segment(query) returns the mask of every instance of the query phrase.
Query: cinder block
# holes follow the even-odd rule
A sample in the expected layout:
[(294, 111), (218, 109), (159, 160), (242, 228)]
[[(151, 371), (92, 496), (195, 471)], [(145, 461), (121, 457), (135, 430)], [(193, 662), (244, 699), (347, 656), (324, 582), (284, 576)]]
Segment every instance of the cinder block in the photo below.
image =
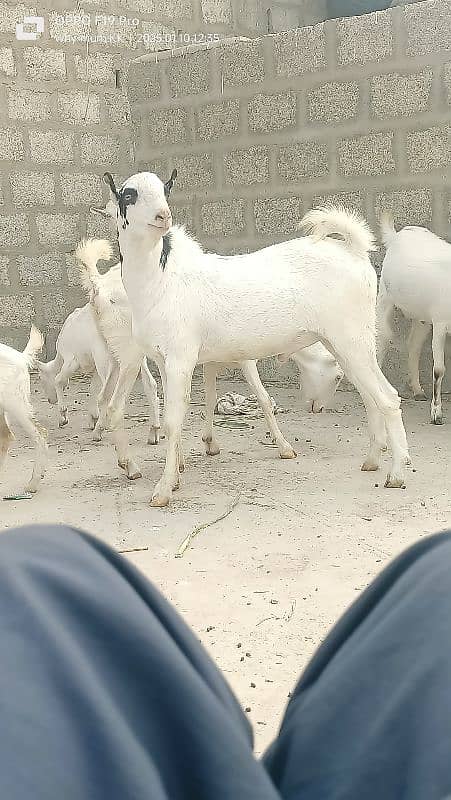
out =
[(237, 30), (240, 34), (251, 35), (259, 34), (264, 35), (267, 31), (268, 23), (266, 11), (261, 0), (234, 0), (234, 9), (236, 16), (237, 26)]
[(248, 103), (248, 113), (249, 127), (252, 131), (259, 132), (273, 132), (296, 126), (297, 102), (297, 96), (295, 92), (290, 91), (276, 94), (266, 94), (260, 93), (253, 97)]
[(253, 146), (246, 149), (238, 149), (224, 154), (223, 158), (225, 183), (235, 185), (249, 185), (259, 183), (263, 183), (269, 180), (269, 154), (267, 146)]
[(192, 233), (195, 233), (195, 224), (193, 212), (193, 208), (191, 204), (186, 204), (170, 203), (173, 216), (175, 223), (183, 226)]
[(63, 173), (61, 176), (61, 188), (63, 201), (64, 205), (69, 206), (95, 204), (103, 204), (103, 189), (104, 185), (100, 177), (96, 174), (82, 173)]
[(328, 124), (350, 119), (354, 118), (358, 111), (360, 96), (359, 85), (355, 82), (328, 82), (311, 90), (308, 94), (308, 112), (309, 120), (313, 122), (320, 122)]
[(375, 199), (375, 214), (378, 219), (383, 211), (391, 211), (394, 217), (395, 222), (397, 229), (406, 225), (411, 225), (430, 226), (432, 221), (432, 194), (430, 190), (425, 188), (399, 188), (401, 189), (377, 193)]
[(0, 285), (6, 286), (10, 285), (9, 270), (9, 258), (5, 256), (0, 256)]
[(330, 205), (336, 206), (341, 205), (347, 208), (355, 209), (361, 212), (364, 210), (364, 204), (362, 194), (360, 191), (339, 191), (329, 193), (315, 194), (312, 199), (312, 207), (318, 207)]
[(238, 235), (244, 231), (246, 226), (245, 217), (245, 207), (243, 199), (229, 199), (204, 203), (201, 207), (200, 212), (202, 229), (205, 235), (209, 237)]
[(48, 252), (38, 256), (33, 257), (18, 255), (16, 260), (17, 264), (20, 284), (30, 286), (51, 286), (61, 281), (63, 272), (63, 258), (61, 254), (56, 252)]
[(451, 51), (451, 4), (449, 0), (428, 0), (428, 2), (419, 2), (406, 6), (403, 11), (407, 33), (407, 44), (406, 53), (414, 58), (424, 55)]
[(178, 173), (176, 182), (173, 190), (189, 192), (201, 187), (208, 187), (214, 184), (214, 171), (213, 158), (212, 154), (207, 153), (198, 155), (178, 156), (174, 156), (170, 159), (171, 169), (176, 168)]
[(8, 114), (10, 119), (30, 122), (50, 120), (52, 114), (52, 96), (50, 92), (22, 89), (9, 89), (8, 94)]
[(261, 40), (251, 40), (221, 45), (217, 49), (220, 73), (220, 79), (225, 86), (239, 86), (263, 81), (265, 77), (264, 66), (264, 61)]
[(8, 295), (4, 296), (0, 296), (0, 326), (8, 327), (11, 326), (22, 326), (29, 325), (35, 313), (32, 295), (27, 294), (17, 295)]
[(326, 143), (313, 140), (301, 141), (279, 147), (277, 163), (278, 171), (281, 179), (290, 182), (299, 182), (316, 178), (321, 178), (327, 176), (329, 172), (329, 167), (328, 148)]
[(7, 76), (16, 76), (16, 70), (13, 52), (11, 47), (0, 47), (0, 72)]
[(109, 135), (82, 134), (80, 137), (80, 150), (82, 163), (105, 165), (111, 169), (119, 163), (130, 160), (130, 143), (115, 136)]
[(188, 126), (187, 109), (177, 107), (157, 111), (149, 110), (143, 119), (142, 130), (142, 137), (149, 142), (149, 146), (184, 143), (188, 140)]
[(160, 65), (148, 62), (131, 63), (128, 73), (127, 86), (127, 92), (130, 103), (142, 103), (159, 97), (161, 93)]
[(24, 48), (22, 52), (26, 75), (29, 78), (43, 81), (50, 80), (58, 80), (66, 77), (66, 59), (64, 51), (52, 49), (43, 49), (39, 47), (33, 46)]
[(203, 21), (208, 25), (231, 25), (233, 22), (233, 14), (231, 0), (201, 0), (201, 9)]
[(255, 224), (257, 232), (266, 235), (276, 236), (293, 233), (298, 230), (298, 225), (303, 215), (303, 206), (302, 199), (298, 196), (290, 196), (288, 197), (275, 197), (261, 198), (255, 201), (254, 206), (254, 212)]
[(326, 68), (325, 33), (323, 24), (319, 24), (312, 27), (300, 28), (275, 35), (272, 39), (276, 75), (290, 77), (319, 71)]
[(90, 238), (106, 238), (115, 241), (117, 233), (116, 223), (111, 219), (103, 217), (99, 215), (87, 214), (86, 235)]
[(40, 243), (48, 247), (63, 246), (75, 246), (78, 242), (80, 237), (79, 226), (79, 216), (76, 214), (65, 214), (61, 213), (53, 214), (41, 213), (36, 216), (36, 225), (38, 232), (38, 238)]
[(364, 63), (372, 61), (380, 61), (391, 57), (393, 49), (392, 15), (390, 11), (379, 11), (368, 14), (336, 20), (338, 44), (337, 49), (337, 59), (339, 64), (345, 65), (352, 63)]
[(122, 125), (127, 124), (130, 120), (130, 108), (128, 99), (126, 93), (113, 92), (109, 93), (105, 93), (105, 104), (110, 122), (114, 125)]
[(372, 176), (395, 173), (396, 167), (393, 151), (393, 139), (394, 135), (392, 131), (383, 131), (375, 133), (340, 139), (337, 143), (338, 165), (339, 173), (346, 176), (361, 175)]
[(406, 139), (406, 149), (409, 166), (410, 171), (414, 173), (427, 172), (435, 169), (448, 168), (451, 166), (451, 125), (438, 126), (438, 125), (424, 130), (412, 131), (407, 134)]
[(57, 292), (50, 292), (46, 291), (39, 304), (38, 316), (40, 324), (47, 328), (60, 328), (72, 307), (68, 308), (68, 297), (66, 292), (59, 291)]
[(91, 26), (90, 14), (79, 7), (68, 13), (64, 11), (60, 12), (54, 11), (49, 14), (47, 21), (48, 31), (50, 38), (55, 40), (60, 43), (68, 44), (73, 43), (82, 43), (88, 40), (89, 35), (95, 35), (98, 29)]
[(0, 238), (1, 246), (6, 248), (11, 247), (19, 247), (27, 244), (30, 240), (30, 235), (27, 214), (15, 214), (13, 215), (0, 215)]
[(208, 92), (210, 85), (211, 61), (211, 50), (201, 50), (196, 52), (186, 52), (182, 54), (174, 56), (171, 60), (167, 61), (166, 69), (171, 95), (176, 98), (186, 95), (190, 95)]
[(18, 23), (23, 22), (25, 16), (36, 16), (38, 12), (36, 6), (27, 5), (20, 3), (15, 5), (8, 3), (0, 2), (0, 33), (15, 33), (16, 25)]
[(154, 0), (152, 12), (156, 18), (165, 17), (172, 20), (183, 20), (181, 19), (191, 20), (194, 16), (194, 10), (192, 0)]
[(75, 90), (64, 92), (58, 92), (58, 113), (60, 118), (72, 124), (79, 124), (83, 125), (90, 124), (95, 124), (100, 122), (100, 100), (98, 94)]
[(23, 137), (20, 131), (10, 128), (0, 128), (0, 160), (6, 160), (19, 161), (24, 158), (24, 150)]
[(138, 44), (144, 46), (148, 52), (155, 52), (163, 50), (183, 46), (183, 39), (177, 31), (172, 28), (155, 21), (150, 22), (143, 20), (141, 23), (142, 40)]
[(37, 163), (67, 163), (73, 161), (74, 135), (65, 131), (58, 131), (52, 130), (48, 131), (30, 130), (29, 135), (31, 160)]
[(240, 109), (238, 100), (229, 100), (222, 103), (211, 103), (203, 106), (195, 112), (196, 135), (201, 141), (222, 139), (227, 136), (233, 136), (239, 132), (240, 118)]
[(451, 62), (443, 66), (442, 73), (442, 85), (444, 98), (448, 105), (451, 106)]
[(74, 59), (77, 79), (82, 82), (92, 84), (106, 85), (115, 86), (115, 77), (113, 57), (110, 53), (98, 52), (100, 53), (92, 53), (87, 57), (83, 57), (79, 55), (75, 54)]
[(51, 206), (55, 204), (55, 187), (53, 175), (48, 173), (30, 172), (15, 172), (10, 175), (11, 192), (14, 204), (19, 207), (28, 208), (36, 205)]
[(433, 73), (432, 69), (410, 74), (393, 73), (375, 76), (371, 79), (371, 112), (373, 116), (381, 118), (394, 116), (407, 116), (425, 111), (429, 109)]

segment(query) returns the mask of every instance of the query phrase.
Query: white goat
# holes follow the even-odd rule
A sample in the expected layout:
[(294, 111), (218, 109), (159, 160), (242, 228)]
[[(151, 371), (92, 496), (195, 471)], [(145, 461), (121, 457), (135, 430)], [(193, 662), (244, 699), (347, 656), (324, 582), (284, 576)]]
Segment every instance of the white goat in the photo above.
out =
[(14, 437), (10, 426), (16, 423), (28, 434), (35, 444), (35, 458), (31, 480), (24, 489), (33, 493), (37, 491), (45, 472), (47, 461), (46, 431), (36, 422), (30, 396), (30, 380), (29, 369), (34, 365), (37, 353), (41, 350), (43, 343), (42, 333), (32, 326), (28, 343), (22, 354), (11, 347), (0, 343), (0, 468), (3, 464), (10, 445)]
[[(97, 270), (97, 259), (108, 259), (111, 254), (110, 244), (105, 240), (86, 240), (77, 249), (76, 254), (82, 266), (82, 282), (85, 288), (90, 289), (91, 301), (95, 309), (99, 325), (109, 344), (121, 363), (131, 363), (142, 357), (142, 352), (132, 337), (130, 327), (124, 326), (124, 317), (131, 314), (120, 274), (120, 264), (113, 267), (102, 276)], [(322, 344), (317, 343), (291, 356), (298, 365), (301, 377), (301, 398), (307, 410), (319, 413), (331, 400), (343, 376), (343, 372), (333, 357)], [(282, 458), (291, 458), (294, 454), (293, 448), (284, 438), (276, 422), (270, 398), (262, 384), (254, 361), (245, 361), (238, 364), (249, 384), (253, 389), (259, 401), (273, 439), (278, 446)], [(223, 365), (212, 363), (204, 365), (204, 379), (206, 399), (206, 420), (203, 438), (207, 455), (217, 455), (220, 451), (219, 446), (213, 435), (214, 410), (216, 405), (216, 376)], [(118, 379), (115, 390), (106, 409), (105, 424), (112, 428), (121, 417), (124, 401), (129, 389), (126, 379), (122, 384)], [(163, 385), (166, 377), (163, 371)], [(280, 360), (286, 360), (284, 356), (280, 356)], [(180, 464), (183, 459), (180, 452)]]
[[(375, 341), (376, 275), (367, 255), (375, 243), (366, 223), (355, 214), (337, 208), (317, 209), (307, 214), (302, 224), (313, 236), (289, 241), (249, 254), (228, 258), (224, 269), (224, 257), (206, 253), (183, 229), (173, 225), (167, 199), (176, 174), (175, 170), (166, 185), (153, 173), (140, 173), (128, 178), (118, 192), (110, 174), (106, 175), (117, 204), (117, 222), (124, 285), (131, 305), (134, 337), (155, 360), (165, 374), (165, 421), (168, 443), (165, 468), (150, 503), (158, 507), (167, 505), (174, 489), (179, 485), (179, 471), (181, 430), (189, 399), (192, 374), (196, 363), (248, 361), (282, 353), (292, 353), (317, 341), (324, 343), (360, 391), (368, 411), (371, 447), (362, 469), (378, 469), (386, 431), (392, 450), (392, 466), (386, 482), (387, 487), (400, 487), (405, 485), (405, 466), (409, 459), (398, 394), (383, 375), (377, 363)], [(334, 234), (342, 235), (343, 242), (330, 237)]]
[(150, 424), (148, 438), (148, 444), (158, 444), (160, 428), (159, 405), (156, 382), (148, 368), (145, 353), (132, 336), (132, 327), (131, 312), (127, 296), (122, 282), (120, 264), (113, 266), (103, 275), (98, 272), (97, 265), (98, 260), (109, 260), (113, 254), (111, 244), (106, 240), (88, 240), (80, 243), (74, 253), (80, 263), (82, 284), (90, 296), (90, 303), (95, 313), (97, 324), (106, 343), (118, 366), (118, 371), (109, 378), (102, 390), (99, 400), (100, 411), (99, 426), (116, 427), (123, 418), (126, 401), (140, 371), (144, 390), (150, 405)]
[(381, 366), (393, 334), (391, 322), (395, 307), (400, 309), (405, 316), (413, 320), (408, 342), (409, 354), (409, 378), (412, 390), (417, 399), (425, 399), (425, 394), (419, 380), (419, 360), (422, 347), (432, 324), (433, 331), (432, 340), (433, 362), (431, 420), (434, 424), (442, 424), (441, 386), (445, 372), (445, 346), (447, 333), (451, 331), (451, 245), (423, 227), (407, 226), (397, 232), (390, 214), (384, 213), (381, 218), (382, 239), (387, 248), (382, 268), (377, 305), (378, 354)]
[[(81, 308), (75, 309), (67, 318), (62, 327), (57, 340), (55, 358), (47, 363), (37, 362), (41, 380), (46, 396), (50, 403), (58, 403), (60, 417), (59, 426), (63, 428), (68, 423), (67, 408), (64, 392), (71, 377), (78, 372), (92, 375), (89, 404), (90, 426), (94, 431), (94, 439), (99, 442), (102, 432), (99, 417), (98, 399), (102, 391), (105, 395), (105, 387), (114, 383), (119, 371), (118, 365), (109, 351), (106, 343), (98, 327), (93, 309), (89, 303)], [(119, 465), (131, 480), (141, 477), (140, 470), (130, 453), (129, 441), (122, 420), (112, 435)], [(152, 408), (153, 398), (152, 385), (153, 377), (150, 384), (147, 378), (148, 368), (144, 358), (141, 368), (141, 376), (143, 387)], [(154, 427), (152, 418), (151, 431)]]

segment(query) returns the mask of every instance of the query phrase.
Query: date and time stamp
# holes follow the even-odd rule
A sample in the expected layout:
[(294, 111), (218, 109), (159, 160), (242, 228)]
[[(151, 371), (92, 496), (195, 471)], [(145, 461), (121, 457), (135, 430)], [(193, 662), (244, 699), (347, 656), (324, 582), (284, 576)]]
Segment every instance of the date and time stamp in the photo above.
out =
[(150, 24), (136, 17), (102, 13), (88, 13), (76, 11), (62, 14), (53, 13), (50, 22), (41, 16), (27, 16), (16, 25), (16, 38), (20, 40), (35, 41), (41, 38), (49, 24), (51, 38), (62, 43), (90, 43), (137, 48), (144, 47), (154, 49), (172, 49), (194, 45), (212, 43), (220, 40), (220, 34), (200, 31), (192, 32), (170, 30), (163, 27), (157, 30), (147, 29)]

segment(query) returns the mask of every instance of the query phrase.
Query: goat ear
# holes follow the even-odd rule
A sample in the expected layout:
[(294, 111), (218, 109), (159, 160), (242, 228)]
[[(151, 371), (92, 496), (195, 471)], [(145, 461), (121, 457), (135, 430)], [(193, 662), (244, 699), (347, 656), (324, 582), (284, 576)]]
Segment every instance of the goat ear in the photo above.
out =
[(115, 197), (117, 200), (118, 198), (118, 192), (115, 185), (114, 180), (112, 176), (109, 172), (105, 172), (103, 176), (103, 178), (104, 182), (108, 185), (112, 193)]
[(171, 191), (175, 180), (177, 176), (177, 169), (174, 169), (171, 174), (170, 178), (164, 185), (164, 191), (166, 198), (169, 197)]
[(114, 200), (109, 200), (105, 207), (95, 207), (91, 206), (89, 210), (91, 213), (100, 215), (106, 218), (116, 219), (117, 204)]

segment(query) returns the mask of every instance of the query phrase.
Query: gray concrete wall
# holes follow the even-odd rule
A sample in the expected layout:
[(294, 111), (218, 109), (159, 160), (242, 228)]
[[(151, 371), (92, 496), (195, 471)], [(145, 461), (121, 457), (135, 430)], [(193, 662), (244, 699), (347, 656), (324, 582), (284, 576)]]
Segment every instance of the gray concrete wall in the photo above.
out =
[[(57, 330), (68, 312), (84, 298), (78, 288), (70, 251), (83, 235), (97, 235), (107, 231), (88, 215), (88, 206), (108, 197), (100, 176), (108, 168), (119, 176), (129, 174), (134, 161), (134, 144), (131, 134), (128, 101), (125, 89), (129, 62), (140, 53), (242, 33), (256, 36), (261, 18), (251, 2), (244, 4), (239, 0), (82, 0), (78, 4), (62, 0), (41, 0), (37, 5), (0, 1), (0, 340), (21, 346), (27, 336), (30, 321), (33, 317), (46, 333), (50, 353)], [(27, 15), (43, 16), (45, 31), (34, 40), (17, 40), (16, 25)]]
[[(155, 63), (149, 61), (130, 65), (129, 84), (137, 169), (151, 169), (165, 176), (176, 166), (180, 174), (173, 191), (175, 218), (187, 225), (206, 247), (225, 253), (252, 250), (294, 235), (301, 215), (314, 204), (337, 199), (362, 211), (374, 227), (380, 208), (392, 208), (398, 225), (412, 223), (429, 226), (442, 236), (450, 235), (451, 191), (451, 0), (431, 0), (363, 16), (325, 22), (316, 26), (219, 46), (195, 53), (183, 52)], [(379, 253), (374, 264), (379, 267), (383, 253)]]

